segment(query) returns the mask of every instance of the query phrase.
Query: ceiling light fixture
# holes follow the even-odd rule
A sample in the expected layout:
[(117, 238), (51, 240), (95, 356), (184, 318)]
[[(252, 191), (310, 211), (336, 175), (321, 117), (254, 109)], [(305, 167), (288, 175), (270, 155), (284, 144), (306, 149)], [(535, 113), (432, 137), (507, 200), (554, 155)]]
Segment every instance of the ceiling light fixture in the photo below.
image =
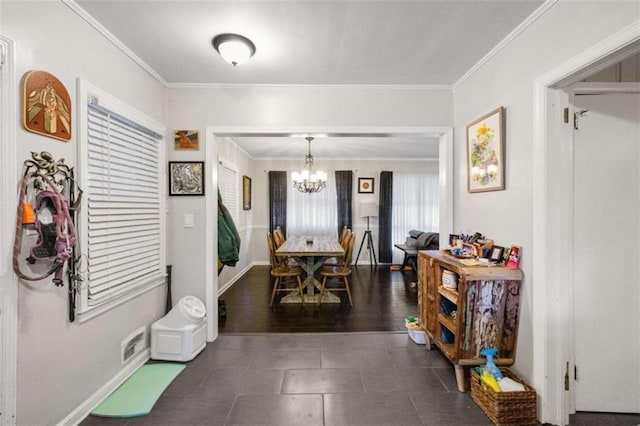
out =
[(244, 63), (255, 54), (256, 48), (253, 42), (249, 39), (241, 35), (228, 33), (223, 34), (219, 34), (212, 39), (212, 44), (218, 53), (222, 56), (224, 60), (230, 63), (234, 66)]
[(327, 179), (327, 173), (320, 171), (314, 171), (314, 162), (313, 157), (311, 154), (310, 147), (311, 141), (315, 138), (311, 137), (304, 138), (308, 141), (308, 153), (305, 157), (305, 168), (300, 172), (292, 172), (293, 187), (299, 191), (305, 193), (314, 193), (320, 191), (326, 187)]

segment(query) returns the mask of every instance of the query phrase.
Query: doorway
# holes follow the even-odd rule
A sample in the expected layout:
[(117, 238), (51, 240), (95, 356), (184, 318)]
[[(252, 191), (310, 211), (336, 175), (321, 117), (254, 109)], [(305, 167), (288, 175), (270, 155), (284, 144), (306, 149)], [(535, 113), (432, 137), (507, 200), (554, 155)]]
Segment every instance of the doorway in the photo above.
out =
[[(398, 135), (407, 134), (437, 137), (439, 141), (439, 156), (440, 232), (444, 235), (451, 233), (453, 220), (453, 129), (445, 127), (402, 127), (400, 128), (386, 128), (381, 132), (374, 128), (364, 129), (355, 129), (347, 131), (341, 129), (323, 128), (321, 132), (328, 135), (337, 134), (342, 136), (355, 135), (366, 135), (389, 134)], [(287, 132), (270, 129), (241, 128), (235, 129), (226, 128), (220, 129), (209, 127), (206, 132), (206, 177), (208, 186), (217, 187), (217, 170), (218, 164), (217, 137), (253, 135), (259, 134), (266, 135), (279, 135)], [(205, 272), (206, 289), (205, 293), (208, 319), (208, 340), (212, 341), (218, 336), (217, 309), (218, 281), (212, 262), (207, 262)], [(205, 248), (205, 259), (217, 259), (217, 214), (217, 200), (210, 190), (205, 197), (205, 231), (207, 236)], [(319, 133), (318, 129), (296, 129), (295, 134)]]
[[(533, 338), (534, 356), (533, 384), (540, 394), (539, 421), (561, 425), (569, 423), (569, 414), (575, 412), (574, 356), (575, 352), (574, 287), (573, 248), (574, 241), (573, 228), (574, 157), (573, 148), (573, 112), (570, 108), (568, 91), (571, 85), (640, 51), (640, 27), (635, 25), (625, 28), (537, 79), (534, 84), (534, 138), (533, 271), (533, 302), (535, 306)], [(591, 334), (592, 339), (597, 339), (597, 335)]]

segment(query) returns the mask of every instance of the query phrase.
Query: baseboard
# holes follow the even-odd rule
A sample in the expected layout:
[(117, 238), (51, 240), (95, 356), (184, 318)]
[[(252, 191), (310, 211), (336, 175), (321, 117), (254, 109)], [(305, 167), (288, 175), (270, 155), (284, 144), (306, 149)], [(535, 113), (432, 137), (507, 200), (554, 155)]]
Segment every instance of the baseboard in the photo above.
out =
[(237, 281), (253, 266), (253, 262), (241, 270), (236, 273), (224, 286), (218, 289), (218, 297), (234, 284)]
[(59, 422), (57, 426), (77, 425), (89, 415), (94, 408), (116, 389), (140, 367), (146, 363), (150, 358), (150, 349), (147, 348), (131, 359), (127, 366), (97, 391)]

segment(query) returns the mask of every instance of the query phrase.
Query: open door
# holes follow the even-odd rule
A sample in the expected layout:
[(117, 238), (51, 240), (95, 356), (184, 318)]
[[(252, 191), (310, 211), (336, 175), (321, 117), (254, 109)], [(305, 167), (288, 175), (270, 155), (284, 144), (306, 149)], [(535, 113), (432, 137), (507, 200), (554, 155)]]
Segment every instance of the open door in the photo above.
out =
[(574, 105), (577, 116), (577, 128), (574, 132), (574, 186), (574, 267), (575, 363), (576, 367), (575, 388), (576, 411), (640, 413), (640, 165), (640, 94), (575, 95)]

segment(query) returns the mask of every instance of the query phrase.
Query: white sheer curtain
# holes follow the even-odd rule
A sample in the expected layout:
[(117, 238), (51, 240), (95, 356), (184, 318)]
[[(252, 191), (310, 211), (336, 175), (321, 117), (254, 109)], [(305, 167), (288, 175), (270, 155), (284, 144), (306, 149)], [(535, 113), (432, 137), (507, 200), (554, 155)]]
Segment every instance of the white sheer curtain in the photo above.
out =
[[(392, 242), (397, 243), (404, 243), (410, 230), (414, 229), (426, 232), (438, 232), (439, 222), (439, 185), (438, 170), (423, 172), (393, 172), (393, 195), (392, 218)], [(393, 253), (393, 263), (402, 263), (404, 253), (394, 248)]]
[(327, 187), (320, 192), (308, 194), (299, 192), (292, 185), (289, 177), (287, 199), (287, 237), (297, 235), (333, 235), (337, 237), (337, 200), (335, 182), (335, 178), (333, 173), (328, 173)]

